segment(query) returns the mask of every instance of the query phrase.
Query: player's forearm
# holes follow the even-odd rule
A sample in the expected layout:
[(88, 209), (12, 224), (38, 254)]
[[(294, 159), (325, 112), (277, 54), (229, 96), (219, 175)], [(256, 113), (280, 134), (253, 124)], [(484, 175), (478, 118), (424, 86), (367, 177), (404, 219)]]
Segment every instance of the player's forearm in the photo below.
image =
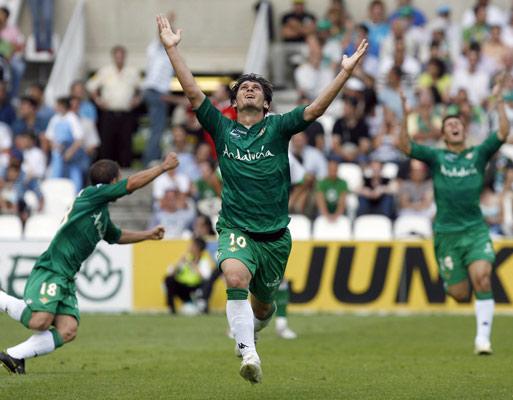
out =
[(307, 121), (312, 121), (323, 115), (326, 110), (338, 94), (344, 85), (351, 75), (352, 74), (344, 69), (342, 69), (335, 78), (319, 95), (309, 106), (305, 108), (303, 117)]
[(184, 91), (184, 93), (191, 103), (193, 108), (198, 108), (204, 100), (205, 96), (196, 82), (190, 70), (175, 45), (166, 49), (170, 61), (174, 69), (176, 76)]
[(151, 231), (136, 231), (122, 230), (122, 233), (120, 238), (118, 242), (118, 244), (128, 244), (135, 243), (147, 240), (149, 240), (151, 235)]
[(135, 174), (128, 177), (127, 182), (127, 192), (133, 192), (145, 186), (151, 182), (157, 177), (163, 173), (167, 171), (165, 169), (162, 165), (158, 165), (153, 167), (139, 172)]
[(509, 133), (509, 129), (510, 129), (505, 106), (503, 98), (499, 98), (497, 102), (497, 109), (499, 117), (499, 127), (497, 135), (500, 140), (504, 141), (506, 140)]
[(406, 110), (403, 109), (403, 119), (401, 125), (400, 133), (398, 142), (398, 146), (399, 150), (400, 150), (407, 155), (410, 155), (411, 149), (411, 144), (407, 128), (407, 117)]

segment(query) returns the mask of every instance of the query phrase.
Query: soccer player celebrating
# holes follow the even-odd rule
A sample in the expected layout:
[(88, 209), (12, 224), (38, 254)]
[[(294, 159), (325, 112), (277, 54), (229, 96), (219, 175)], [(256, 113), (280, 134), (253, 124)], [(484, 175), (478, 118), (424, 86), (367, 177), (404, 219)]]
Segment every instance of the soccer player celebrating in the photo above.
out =
[(477, 324), (477, 334), (475, 338), (475, 354), (492, 354), (490, 338), (494, 309), (494, 301), (491, 286), (491, 272), (495, 256), (487, 225), (480, 210), (480, 196), (483, 186), (485, 170), (487, 163), (505, 141), (509, 131), (509, 127), (502, 95), (502, 91), (506, 74), (503, 74), (493, 91), (493, 95), (496, 99), (499, 117), (499, 131), (491, 134), (480, 146), (470, 147), (465, 146), (466, 130), (461, 118), (457, 115), (450, 115), (444, 118), (442, 125), (442, 133), (447, 149), (436, 149), (411, 142), (407, 132), (407, 109), (404, 95), (402, 96), (403, 118), (399, 143), (399, 147), (407, 156), (426, 162), (432, 172), (437, 212), (434, 224), (434, 246), (440, 274), (444, 282), (446, 292), (457, 301), (465, 301), (470, 297), (470, 284), (476, 293), (475, 309)]
[[(254, 334), (268, 324), (275, 310), (274, 298), (283, 277), (291, 246), (291, 240), (288, 228), (288, 193), (290, 182), (288, 155), (288, 143), (293, 135), (305, 129), (310, 122), (321, 116), (340, 91), (368, 47), (364, 40), (352, 57), (343, 57), (339, 74), (310, 105), (299, 107), (286, 114), (266, 116), (270, 108), (272, 97), (272, 87), (268, 81), (258, 75), (250, 74), (241, 76), (232, 88), (231, 99), (233, 105), (237, 110), (237, 120), (233, 121), (222, 116), (201, 91), (192, 74), (179, 53), (177, 47), (181, 39), (181, 29), (173, 32), (164, 16), (157, 16), (157, 23), (161, 39), (181, 85), (203, 127), (211, 134), (215, 143), (223, 179), (222, 208), (217, 226), (219, 236), (218, 265), (223, 271), (227, 286), (227, 300), (226, 311), (228, 322), (242, 356), (240, 371), (242, 377), (252, 383), (259, 383), (262, 378), (261, 362), (255, 347)], [(248, 300), (248, 290), (252, 293), (251, 304)]]
[(134, 231), (122, 230), (113, 224), (109, 217), (108, 204), (147, 185), (160, 175), (178, 166), (178, 160), (175, 153), (169, 153), (161, 164), (137, 173), (125, 179), (121, 179), (118, 163), (108, 160), (99, 160), (90, 167), (89, 173), (91, 184), (79, 193), (56, 235), (45, 252), (38, 258), (26, 284), (23, 301), (8, 295), (0, 289), (0, 310), (8, 313), (8, 315), (36, 333), (27, 340), (0, 353), (0, 362), (10, 373), (25, 374), (25, 359), (46, 354), (75, 339), (80, 317), (76, 296), (74, 278), (81, 266), (82, 262), (90, 256), (99, 241), (104, 240), (110, 243), (126, 244), (140, 242), (146, 240), (161, 240), (164, 235), (164, 228), (159, 226), (147, 231)]

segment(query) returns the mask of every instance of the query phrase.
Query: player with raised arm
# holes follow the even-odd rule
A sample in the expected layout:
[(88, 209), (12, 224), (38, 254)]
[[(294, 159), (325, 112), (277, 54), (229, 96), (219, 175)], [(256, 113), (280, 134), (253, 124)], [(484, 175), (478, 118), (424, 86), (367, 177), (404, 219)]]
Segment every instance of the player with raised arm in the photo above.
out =
[[(344, 56), (339, 74), (310, 105), (298, 107), (282, 115), (268, 115), (272, 98), (272, 85), (262, 77), (252, 74), (242, 75), (233, 86), (231, 96), (232, 104), (237, 110), (237, 120), (233, 121), (222, 116), (200, 89), (181, 56), (177, 47), (181, 39), (181, 29), (173, 32), (164, 16), (157, 16), (160, 37), (175, 71), (176, 75), (200, 122), (212, 136), (215, 143), (223, 179), (222, 208), (217, 226), (219, 237), (218, 264), (223, 271), (227, 286), (227, 299), (226, 312), (229, 325), (242, 356), (240, 371), (242, 377), (252, 383), (259, 383), (262, 378), (261, 362), (255, 347), (255, 333), (268, 324), (275, 310), (274, 296), (282, 280), (291, 248), (291, 240), (288, 226), (288, 193), (290, 182), (288, 155), (288, 143), (293, 135), (305, 129), (312, 121), (321, 116), (340, 91), (368, 47), (364, 40), (352, 57)], [(251, 304), (248, 300), (248, 290), (251, 294)]]
[(440, 275), (443, 279), (446, 292), (457, 301), (468, 300), (472, 287), (476, 295), (475, 308), (477, 327), (477, 334), (475, 338), (475, 354), (492, 354), (490, 339), (494, 309), (494, 302), (491, 285), (491, 272), (495, 256), (489, 230), (480, 209), (480, 195), (483, 188), (485, 169), (488, 162), (504, 142), (509, 132), (509, 127), (502, 95), (506, 74), (502, 74), (492, 93), (496, 100), (499, 117), (499, 131), (492, 133), (480, 146), (466, 147), (466, 130), (461, 118), (457, 114), (444, 117), (441, 130), (447, 149), (437, 149), (417, 144), (410, 140), (407, 130), (407, 109), (405, 97), (402, 95), (403, 119), (398, 147), (407, 155), (424, 162), (429, 166), (432, 174), (437, 212), (434, 223), (434, 247)]
[(109, 215), (108, 204), (143, 187), (165, 172), (178, 166), (178, 160), (175, 153), (169, 153), (161, 164), (137, 173), (125, 179), (121, 179), (119, 167), (116, 162), (104, 159), (96, 162), (90, 167), (89, 173), (91, 184), (80, 192), (47, 250), (38, 258), (26, 284), (23, 301), (11, 296), (0, 290), (0, 309), (29, 329), (36, 331), (29, 339), (0, 353), (0, 362), (10, 373), (25, 374), (25, 359), (44, 355), (73, 340), (76, 336), (80, 317), (76, 295), (76, 289), (74, 279), (82, 264), (93, 252), (98, 242), (104, 240), (112, 244), (124, 244), (135, 243), (147, 240), (161, 240), (164, 235), (164, 228), (159, 226), (147, 231), (136, 231), (122, 230), (112, 223)]

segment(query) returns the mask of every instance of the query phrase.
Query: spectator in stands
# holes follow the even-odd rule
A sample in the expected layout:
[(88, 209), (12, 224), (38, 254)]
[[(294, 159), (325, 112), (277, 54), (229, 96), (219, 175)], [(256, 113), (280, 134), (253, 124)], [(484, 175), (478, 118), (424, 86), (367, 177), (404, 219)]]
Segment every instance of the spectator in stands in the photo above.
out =
[(197, 118), (189, 103), (185, 115), (185, 121), (182, 125), (185, 130), (186, 134), (186, 142), (190, 145), (194, 146), (205, 141), (205, 131), (199, 122)]
[(430, 218), (434, 218), (435, 209), (433, 201), (433, 194), (432, 183), (428, 176), (428, 171), (425, 164), (417, 160), (412, 159), (409, 164), (409, 178), (401, 182), (398, 193), (399, 207), (398, 212), (399, 216), (420, 216)]
[(43, 84), (37, 83), (33, 83), (29, 85), (27, 91), (27, 95), (37, 101), (37, 110), (36, 114), (39, 119), (47, 126), (51, 118), (54, 114), (54, 110), (52, 108), (45, 104), (44, 94), (45, 88)]
[(201, 177), (193, 183), (192, 193), (196, 200), (200, 201), (217, 197), (220, 198), (221, 194), (221, 187), (222, 183), (216, 171), (216, 166), (214, 162), (210, 161), (204, 161), (198, 165), (201, 173)]
[[(170, 89), (171, 79), (173, 75), (173, 70), (168, 58), (165, 50), (159, 39), (155, 38), (149, 45), (146, 50), (147, 59), (144, 82), (142, 84), (144, 100), (147, 108), (150, 126), (150, 136), (145, 146), (143, 157), (144, 164), (148, 166), (151, 161), (158, 161), (161, 156), (160, 142), (167, 123), (167, 119), (169, 110), (169, 105), (165, 98)], [(172, 26), (175, 18), (174, 13), (169, 13), (167, 17)]]
[(306, 52), (306, 48), (305, 41), (307, 36), (315, 31), (316, 17), (305, 9), (305, 0), (292, 0), (292, 8), (281, 17), (281, 36), (282, 42), (275, 43), (273, 50), (272, 62), (273, 80), (275, 87), (286, 86), (290, 59), (292, 56)]
[(117, 161), (122, 168), (130, 167), (132, 160), (132, 136), (136, 126), (136, 121), (133, 110), (141, 101), (138, 91), (140, 80), (137, 69), (126, 65), (126, 48), (118, 45), (111, 50), (113, 64), (102, 67), (97, 72), (86, 84), (87, 89), (91, 92), (94, 101), (101, 111), (99, 126), (99, 132), (101, 141), (99, 157)]
[(187, 230), (191, 228), (196, 214), (194, 209), (193, 202), (188, 199), (187, 195), (174, 188), (165, 189), (165, 192), (162, 198), (160, 198), (158, 210), (154, 211), (149, 224), (149, 228), (161, 225), (166, 228), (165, 238), (180, 238)]
[(452, 19), (452, 11), (450, 5), (443, 5), (437, 8), (437, 17), (433, 19), (430, 25), (432, 29), (432, 33), (435, 29), (435, 26), (441, 26), (444, 31), (444, 38), (448, 43), (451, 62), (453, 65), (459, 57), (461, 52), (462, 40), (461, 28), (459, 24)]
[(462, 20), (462, 24), (463, 28), (467, 28), (473, 26), (476, 22), (476, 7), (484, 7), (486, 16), (485, 22), (489, 25), (497, 24), (503, 26), (506, 21), (506, 13), (502, 9), (495, 5), (491, 4), (489, 0), (476, 0), (475, 6), (472, 7), (465, 10), (463, 14)]
[(33, 132), (25, 132), (16, 136), (16, 142), (15, 147), (21, 151), (23, 155), (22, 170), (25, 175), (26, 179), (31, 180), (33, 179), (40, 180), (44, 179), (47, 166), (47, 158), (45, 153), (36, 145), (37, 141), (37, 138)]
[(449, 103), (450, 98), (451, 76), (446, 71), (446, 65), (441, 59), (433, 58), (427, 64), (425, 72), (420, 75), (418, 82), (419, 89), (430, 89), (432, 93), (434, 102), (437, 104), (442, 103)]
[(395, 217), (395, 213), (393, 193), (393, 186), (391, 180), (382, 176), (382, 163), (374, 160), (370, 162), (370, 163), (364, 176), (364, 182), (363, 186), (359, 191), (359, 207), (357, 213), (358, 216), (369, 214), (375, 214), (384, 215), (392, 219)]
[(488, 38), (484, 42), (482, 48), (482, 52), (483, 56), (493, 60), (494, 63), (497, 70), (502, 70), (504, 67), (503, 63), (505, 58), (507, 54), (513, 52), (513, 48), (509, 47), (503, 42), (501, 33), (502, 29), (500, 25), (494, 25), (490, 27), (490, 34)]
[(186, 254), (173, 266), (171, 266), (168, 275), (165, 279), (168, 306), (172, 314), (176, 314), (176, 308), (174, 298), (178, 297), (185, 303), (183, 307), (185, 308), (184, 313), (198, 314), (198, 310), (194, 304), (192, 296), (194, 292), (201, 288), (204, 281), (209, 278), (212, 268), (212, 261), (209, 255), (205, 250), (206, 244), (202, 238), (194, 237)]
[[(400, 99), (400, 91), (402, 90), (401, 83), (403, 72), (399, 66), (393, 66), (388, 73), (387, 78), (387, 83), (384, 88), (381, 89), (378, 94), (378, 98), (381, 104), (392, 111), (398, 119), (402, 119), (402, 111)], [(414, 93), (409, 88), (405, 88), (404, 91), (409, 101), (410, 106), (414, 106), (415, 102)]]
[(513, 7), (512, 7), (509, 12), (507, 22), (504, 26), (502, 30), (502, 40), (509, 48), (513, 48)]
[(11, 130), (9, 126), (3, 122), (0, 122), (0, 177), (4, 176), (7, 167), (8, 167), (10, 156), (10, 151), (13, 144), (12, 134)]
[(463, 89), (467, 92), (470, 102), (474, 105), (481, 105), (486, 99), (490, 91), (490, 78), (488, 74), (481, 69), (478, 68), (481, 56), (479, 47), (473, 47), (467, 51), (467, 65), (454, 70), (451, 91), (451, 95), (455, 95), (459, 89)]
[(171, 190), (175, 190), (181, 193), (188, 194), (191, 189), (191, 183), (189, 178), (185, 175), (177, 172), (175, 169), (169, 171), (165, 174), (163, 174), (156, 178), (153, 184), (153, 199), (157, 201), (157, 209), (158, 207), (158, 203), (165, 195), (166, 191)]
[(198, 167), (195, 161), (193, 150), (193, 146), (188, 142), (187, 133), (183, 126), (179, 125), (174, 125), (171, 130), (173, 141), (171, 147), (172, 151), (176, 153), (180, 164), (176, 171), (187, 176), (191, 180), (197, 179), (198, 175)]
[(68, 178), (73, 181), (77, 193), (83, 188), (83, 171), (82, 167), (83, 163), (82, 159), (84, 155), (83, 146), (84, 133), (78, 117), (71, 109), (70, 99), (67, 97), (60, 97), (56, 103), (56, 113), (50, 120), (46, 133), (46, 137), (50, 141), (51, 147), (50, 177), (55, 178)]
[(9, 98), (8, 93), (7, 86), (6, 82), (0, 80), (0, 121), (8, 125), (12, 125), (16, 119), (16, 112)]
[(451, 115), (459, 114), (466, 127), (468, 133), (467, 136), (467, 142), (470, 145), (478, 145), (489, 135), (489, 123), (486, 110), (481, 105), (472, 105), (465, 89), (460, 89), (457, 93), (454, 103), (447, 107), (446, 114)]
[(7, 7), (0, 7), (0, 54), (8, 61), (11, 68), (12, 75), (10, 83), (9, 98), (17, 97), (19, 90), (21, 80), (25, 71), (26, 66), (23, 55), (25, 38), (16, 25), (7, 23), (11, 12)]
[(393, 21), (403, 16), (405, 12), (411, 12), (413, 21), (413, 25), (418, 26), (422, 26), (426, 24), (427, 20), (425, 16), (421, 10), (413, 6), (411, 0), (397, 0), (398, 6), (396, 10), (392, 14), (390, 17), (390, 21)]
[(89, 167), (94, 159), (96, 158), (100, 144), (100, 140), (96, 125), (90, 117), (84, 117), (81, 113), (81, 106), (83, 102), (81, 98), (72, 96), (70, 99), (70, 109), (72, 113), (78, 116), (83, 132), (82, 146), (81, 169), (84, 176), (87, 174)]
[(476, 43), (480, 45), (486, 40), (489, 34), (490, 27), (487, 23), (487, 8), (484, 4), (479, 4), (474, 7), (474, 11), (475, 19), (473, 24), (465, 28), (463, 32), (463, 38), (464, 48), (468, 49), (472, 43)]
[(344, 101), (344, 115), (335, 122), (332, 133), (333, 153), (337, 156), (344, 162), (354, 162), (361, 163), (365, 162), (371, 146), (369, 131), (367, 124), (363, 116), (363, 108), (358, 107), (358, 100), (354, 97), (345, 96)]
[(53, 35), (54, 0), (30, 0), (29, 3), (32, 16), (33, 30), (35, 38), (35, 46), (37, 52), (47, 52), (53, 54), (53, 42), (52, 44)]
[(316, 189), (316, 203), (319, 214), (331, 221), (336, 221), (338, 217), (344, 215), (346, 202), (346, 195), (348, 191), (347, 183), (342, 179), (338, 178), (337, 174), (339, 165), (337, 160), (331, 157), (328, 162), (328, 174), (326, 178), (317, 182)]
[(369, 21), (364, 22), (368, 29), (369, 45), (368, 53), (375, 57), (380, 57), (380, 49), (382, 41), (388, 36), (390, 29), (390, 25), (386, 19), (386, 8), (384, 2), (381, 0), (374, 0), (369, 3), (368, 10)]
[(423, 89), (419, 91), (417, 107), (408, 116), (408, 132), (415, 142), (428, 145), (435, 146), (441, 137), (441, 128), (442, 116), (440, 110), (435, 107), (432, 91), (429, 89)]
[(395, 40), (394, 52), (392, 57), (383, 56), (380, 61), (380, 75), (382, 80), (386, 80), (386, 77), (393, 66), (399, 67), (402, 72), (402, 78), (403, 86), (412, 90), (416, 84), (418, 76), (421, 71), (421, 66), (418, 60), (414, 57), (407, 54), (404, 40)]
[(90, 121), (95, 124), (98, 122), (98, 113), (96, 108), (93, 102), (89, 99), (87, 91), (84, 82), (80, 80), (77, 80), (72, 83), (70, 90), (71, 97), (79, 99), (80, 101), (78, 112), (79, 117)]
[(396, 145), (398, 140), (400, 127), (399, 122), (395, 114), (391, 110), (384, 106), (384, 117), (382, 125), (377, 135), (373, 137), (373, 150), (370, 155), (371, 159), (376, 160), (383, 163), (390, 162), (398, 164), (405, 160), (402, 153), (398, 151)]
[(483, 191), (480, 197), (480, 208), (484, 218), (490, 229), (490, 233), (494, 235), (502, 235), (501, 221), (503, 220), (502, 214), (501, 203), (501, 198), (489, 187), (484, 187)]

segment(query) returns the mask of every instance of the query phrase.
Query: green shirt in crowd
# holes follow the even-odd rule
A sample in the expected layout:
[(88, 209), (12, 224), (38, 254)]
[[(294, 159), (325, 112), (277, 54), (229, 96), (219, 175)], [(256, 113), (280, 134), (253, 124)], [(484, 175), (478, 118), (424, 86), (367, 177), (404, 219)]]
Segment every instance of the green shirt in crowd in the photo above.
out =
[(322, 193), (326, 202), (327, 208), (329, 213), (332, 214), (336, 212), (338, 204), (339, 199), (341, 194), (348, 192), (348, 187), (346, 181), (339, 178), (334, 179), (326, 178), (317, 183), (316, 191)]

